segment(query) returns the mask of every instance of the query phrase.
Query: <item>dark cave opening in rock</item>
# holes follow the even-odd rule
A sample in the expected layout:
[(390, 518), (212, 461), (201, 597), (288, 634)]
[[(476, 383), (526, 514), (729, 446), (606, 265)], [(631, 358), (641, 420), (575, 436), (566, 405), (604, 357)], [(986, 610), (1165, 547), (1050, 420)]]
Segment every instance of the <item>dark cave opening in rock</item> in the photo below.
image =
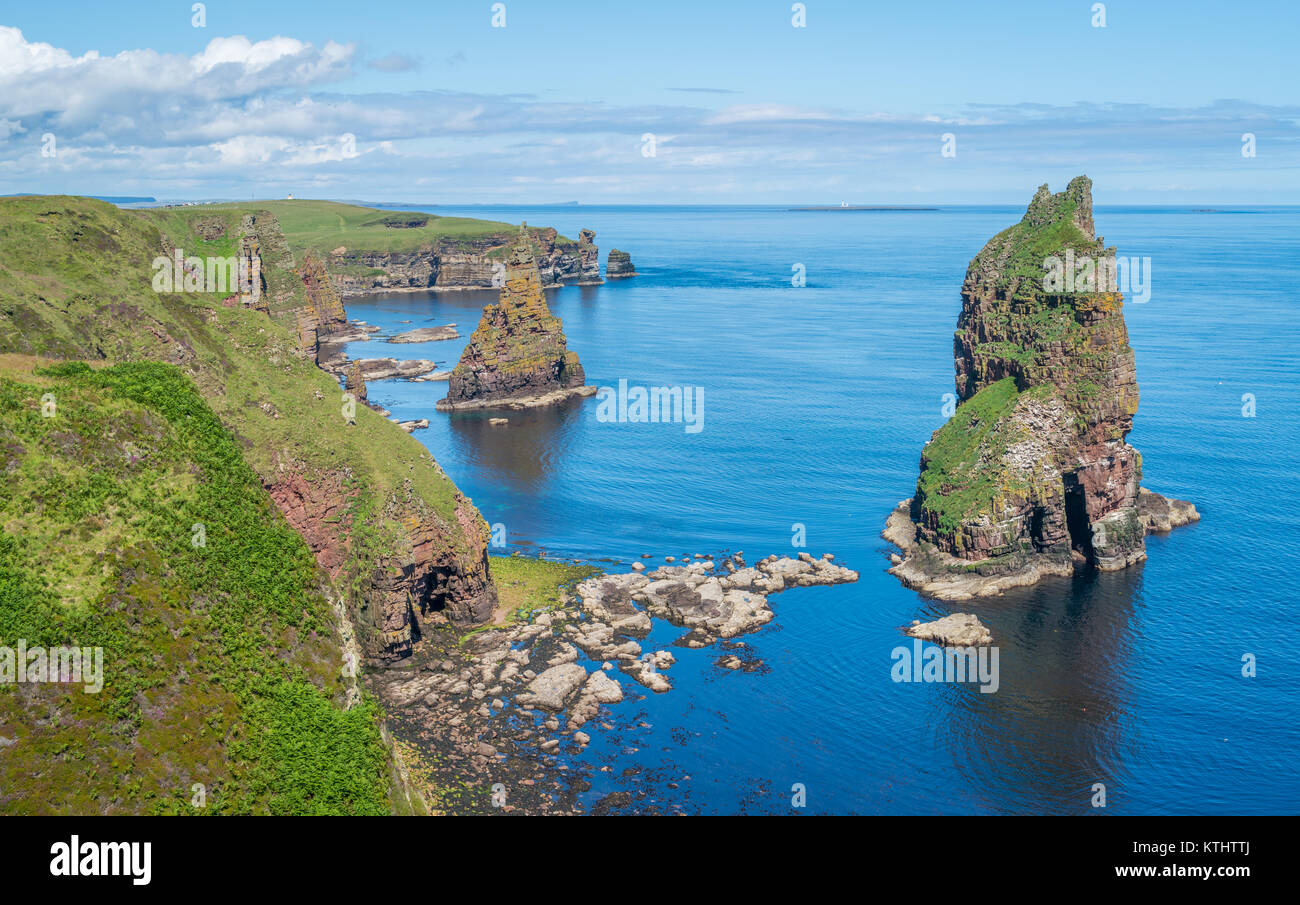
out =
[(1089, 568), (1095, 565), (1095, 553), (1092, 541), (1092, 533), (1088, 516), (1084, 489), (1075, 474), (1064, 474), (1063, 478), (1066, 525), (1075, 562)]

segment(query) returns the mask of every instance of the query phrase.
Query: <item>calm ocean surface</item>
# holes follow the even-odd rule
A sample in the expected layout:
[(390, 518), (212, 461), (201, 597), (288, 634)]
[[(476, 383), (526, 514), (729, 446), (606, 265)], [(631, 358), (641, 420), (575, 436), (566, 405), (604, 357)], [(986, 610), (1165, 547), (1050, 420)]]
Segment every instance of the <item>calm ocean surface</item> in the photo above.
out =
[[(370, 397), (403, 419), (429, 418), (431, 428), (415, 433), (490, 522), (506, 525), (511, 550), (587, 560), (624, 572), (642, 552), (662, 556), (742, 550), (751, 562), (770, 553), (793, 555), (792, 525), (805, 525), (809, 553), (828, 553), (862, 574), (858, 584), (788, 591), (771, 597), (777, 620), (744, 640), (767, 669), (749, 673), (717, 669), (718, 651), (674, 648), (673, 692), (615, 706), (615, 731), (592, 729), (590, 804), (611, 791), (645, 792), (633, 808), (705, 812), (790, 813), (792, 785), (805, 785), (809, 813), (1247, 813), (1300, 811), (1300, 646), (1294, 590), (1300, 569), (1300, 209), (1097, 208), (1097, 230), (1124, 256), (1151, 257), (1151, 300), (1125, 307), (1142, 396), (1130, 442), (1144, 454), (1144, 486), (1195, 502), (1204, 521), (1148, 541), (1149, 561), (1128, 571), (1047, 583), (988, 601), (948, 604), (920, 597), (887, 574), (889, 546), (878, 536), (891, 509), (914, 489), (921, 446), (944, 420), (942, 394), (953, 392), (952, 340), (965, 265), (989, 237), (1020, 219), (1024, 208), (946, 208), (933, 212), (792, 212), (785, 207), (428, 207), (428, 211), (553, 226), (573, 238), (582, 227), (595, 229), (603, 268), (609, 248), (628, 250), (641, 276), (599, 287), (557, 289), (547, 295), (593, 385), (702, 386), (704, 430), (689, 435), (681, 424), (600, 423), (595, 398), (544, 411), (509, 413), (509, 427), (489, 428), (486, 415), (436, 413), (446, 383), (374, 382)], [(982, 695), (974, 685), (893, 683), (890, 652), (909, 641), (898, 627), (960, 610), (977, 612), (1000, 645), (1000, 690)], [(350, 315), (392, 331), (453, 322), (467, 339), (492, 292), (381, 295), (347, 302)], [(419, 345), (352, 344), (352, 357), (426, 357), (452, 368), (466, 340)], [(645, 645), (669, 645), (682, 631), (662, 625)], [(1090, 806), (1097, 782), (1107, 785), (1106, 810)], [(1257, 657), (1257, 677), (1240, 675), (1246, 653)], [(1243, 394), (1256, 397), (1256, 417), (1243, 417)], [(805, 267), (807, 286), (790, 285), (796, 263)]]

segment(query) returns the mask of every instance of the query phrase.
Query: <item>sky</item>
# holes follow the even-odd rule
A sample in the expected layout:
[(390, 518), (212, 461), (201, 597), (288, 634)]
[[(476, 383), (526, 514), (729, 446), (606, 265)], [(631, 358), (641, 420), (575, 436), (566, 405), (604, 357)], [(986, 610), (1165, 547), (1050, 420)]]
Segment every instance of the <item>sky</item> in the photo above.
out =
[(518, 0), (459, 2), (245, 2), (17, 3), (0, 3), (0, 191), (148, 196), (171, 199), (306, 197), (421, 203), (1022, 203), (1041, 182), (1059, 188), (1080, 172), (1092, 176), (1098, 204), (1300, 204), (1300, 5), (1292, 1), (1092, 0), (715, 2)]

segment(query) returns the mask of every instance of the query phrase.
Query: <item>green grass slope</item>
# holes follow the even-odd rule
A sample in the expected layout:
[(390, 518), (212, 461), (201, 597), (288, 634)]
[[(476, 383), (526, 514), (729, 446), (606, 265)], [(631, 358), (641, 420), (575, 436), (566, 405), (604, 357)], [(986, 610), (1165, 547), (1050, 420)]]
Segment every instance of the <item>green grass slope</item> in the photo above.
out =
[[(200, 727), (150, 730), (146, 719), (138, 747), (107, 747), (82, 786), (42, 798), (43, 779), (22, 770), (0, 783), (0, 810), (19, 807), (72, 811), (151, 809), (138, 795), (177, 805), (176, 790), (210, 770), (217, 785), (229, 787), (229, 810), (374, 810), (378, 803), (371, 787), (347, 793), (312, 752), (335, 750), (351, 772), (372, 763), (358, 742), (373, 716), (335, 707), (334, 662), (323, 672), (294, 674), (290, 650), (307, 639), (338, 648), (319, 601), (301, 589), (318, 582), (343, 600), (364, 651), (384, 640), (384, 601), (374, 597), (375, 584), (408, 568), (414, 531), (436, 547), (442, 567), (485, 581), (486, 524), (420, 443), (374, 411), (358, 405), (349, 424), (337, 380), (317, 367), (297, 328), (297, 313), (310, 303), (275, 220), (253, 208), (129, 212), (82, 197), (0, 198), (0, 355), (7, 363), (13, 439), (0, 442), (48, 456), (49, 486), (36, 481), (43, 466), (22, 456), (14, 467), (32, 478), (6, 487), (0, 541), (5, 545), (4, 612), (27, 600), (43, 600), (37, 621), (0, 625), (0, 646), (18, 630), (83, 634), (104, 608), (126, 608), (119, 639), (132, 640), (131, 623), (167, 625), (166, 633), (197, 632), (207, 639), (200, 656), (247, 654), (270, 684), (237, 684), (232, 674), (210, 684), (212, 707), (195, 697), (168, 710), (219, 720), (211, 731), (224, 745), (203, 747), (202, 770), (184, 750)], [(242, 499), (229, 516), (250, 521), (256, 557), (239, 561), (249, 580), (261, 580), (261, 557), (292, 586), (279, 586), (271, 600), (238, 603), (231, 625), (176, 609), (202, 586), (203, 561), (173, 561), (189, 551), (189, 524), (205, 521), (186, 508), (203, 504), (203, 478), (211, 468), (187, 432), (219, 427), (221, 456), (236, 450), (245, 473), (226, 489)], [(169, 458), (148, 474), (79, 472), (97, 430), (77, 430), (67, 450), (49, 449), (35, 431), (59, 431), (57, 424), (29, 423), (37, 389), (54, 380), (104, 426), (118, 408), (161, 432), (136, 445), (166, 444)], [(190, 254), (227, 256), (233, 252), (237, 226), (250, 213), (259, 219), (269, 315), (211, 293), (154, 293), (152, 261), (170, 245)], [(330, 577), (314, 567), (306, 546), (281, 518), (276, 528), (267, 490), (297, 478), (337, 495), (341, 504), (319, 533), (340, 539), (343, 558)], [(115, 710), (77, 699), (86, 733), (124, 733), (129, 701), (119, 700)], [(119, 375), (115, 382), (79, 371), (44, 377), (32, 371), (35, 357), (122, 366), (94, 373)], [(145, 686), (170, 687), (169, 653), (138, 661), (135, 674)], [(42, 755), (72, 759), (90, 757), (88, 738), (55, 733)], [(70, 703), (60, 702), (46, 713), (20, 689), (6, 713), (16, 720), (21, 700), (34, 707), (28, 718), (52, 719)], [(275, 728), (289, 707), (318, 735), (301, 736)], [(66, 512), (39, 502), (66, 494), (95, 502)], [(212, 593), (236, 595), (234, 562)], [(0, 771), (7, 771), (24, 744), (0, 747)], [(210, 511), (209, 540), (224, 522)], [(291, 801), (291, 789), (301, 787), (312, 799)], [(300, 769), (320, 781), (288, 781)], [(274, 770), (259, 758), (283, 756)], [(37, 726), (25, 724), (19, 735), (29, 739)]]
[[(105, 203), (73, 197), (25, 197), (0, 200), (0, 352), (92, 360), (162, 360), (178, 365), (195, 383), (226, 426), (238, 437), (252, 467), (270, 483), (288, 466), (308, 473), (327, 470), (349, 471), (379, 507), (383, 495), (407, 484), (452, 526), (458, 492), (417, 441), (368, 408), (357, 406), (355, 427), (341, 416), (342, 394), (335, 379), (319, 369), (290, 326), (292, 309), (308, 304), (300, 281), (263, 251), (268, 293), (283, 296), (271, 303), (272, 319), (256, 311), (222, 305), (220, 295), (193, 293), (157, 294), (152, 289), (152, 260), (162, 252), (163, 236), (192, 255), (229, 255), (230, 241), (207, 243), (193, 230), (212, 216), (207, 210), (191, 209), (190, 220), (173, 213), (159, 229), (152, 214), (122, 211)], [(232, 208), (222, 215), (232, 230), (250, 209)]]
[[(496, 221), (382, 210), (337, 202), (310, 200), (281, 200), (232, 205), (209, 205), (193, 208), (171, 208), (149, 213), (165, 220), (170, 217), (191, 215), (194, 211), (219, 213), (225, 210), (240, 210), (252, 207), (269, 211), (277, 217), (295, 255), (310, 249), (325, 254), (340, 246), (353, 250), (393, 252), (412, 252), (428, 246), (447, 245), (502, 237), (502, 241), (518, 232), (518, 226)], [(417, 221), (426, 220), (425, 225), (397, 228), (388, 224)]]
[(388, 758), (372, 703), (343, 708), (348, 683), (330, 604), (321, 589), (311, 552), (274, 509), (232, 436), (177, 367), (158, 363), (134, 363), (94, 371), (79, 362), (30, 373), (0, 372), (0, 645), (102, 647), (105, 685), (99, 694), (62, 684), (0, 684), (0, 734), (10, 741), (0, 751), (0, 813), (388, 813)]

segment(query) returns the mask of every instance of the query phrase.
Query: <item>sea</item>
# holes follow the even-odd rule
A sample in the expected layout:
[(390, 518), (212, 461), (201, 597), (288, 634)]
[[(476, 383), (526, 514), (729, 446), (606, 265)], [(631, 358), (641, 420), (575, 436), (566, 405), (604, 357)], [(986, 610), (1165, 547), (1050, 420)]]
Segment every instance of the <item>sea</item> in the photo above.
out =
[[(718, 668), (720, 650), (671, 647), (682, 630), (660, 623), (644, 647), (673, 651), (672, 692), (654, 695), (617, 673), (629, 695), (570, 765), (589, 776), (583, 806), (618, 800), (626, 811), (719, 814), (1255, 814), (1300, 812), (1300, 607), (1295, 596), (1300, 564), (1300, 208), (1097, 207), (1096, 230), (1123, 256), (1143, 263), (1149, 284), (1124, 304), (1142, 399), (1129, 440), (1142, 454), (1144, 487), (1196, 503), (1202, 521), (1147, 540), (1148, 560), (1126, 571), (1055, 579), (994, 598), (948, 604), (910, 591), (888, 574), (890, 545), (879, 536), (889, 512), (914, 490), (922, 446), (943, 421), (954, 390), (953, 338), (965, 266), (991, 236), (1021, 219), (1023, 208), (994, 206), (904, 210), (797, 210), (792, 206), (408, 206), (404, 209), (552, 226), (571, 238), (590, 227), (601, 250), (627, 250), (639, 274), (631, 279), (546, 293), (592, 385), (677, 388), (703, 395), (700, 422), (635, 423), (602, 416), (596, 397), (508, 416), (506, 427), (488, 423), (498, 412), (443, 414), (434, 409), (445, 382), (372, 382), (369, 397), (401, 419), (429, 419), (417, 436), (498, 532), (499, 549), (628, 572), (633, 562), (742, 551), (749, 563), (767, 555), (828, 554), (861, 574), (855, 584), (791, 590), (772, 596), (775, 621), (741, 640), (750, 671)], [(418, 345), (352, 343), (351, 357), (429, 358), (451, 369), (493, 291), (376, 294), (346, 301), (350, 316), (392, 332), (454, 322), (463, 339)], [(904, 625), (972, 611), (992, 630), (999, 654), (996, 692), (971, 682), (898, 681)]]

